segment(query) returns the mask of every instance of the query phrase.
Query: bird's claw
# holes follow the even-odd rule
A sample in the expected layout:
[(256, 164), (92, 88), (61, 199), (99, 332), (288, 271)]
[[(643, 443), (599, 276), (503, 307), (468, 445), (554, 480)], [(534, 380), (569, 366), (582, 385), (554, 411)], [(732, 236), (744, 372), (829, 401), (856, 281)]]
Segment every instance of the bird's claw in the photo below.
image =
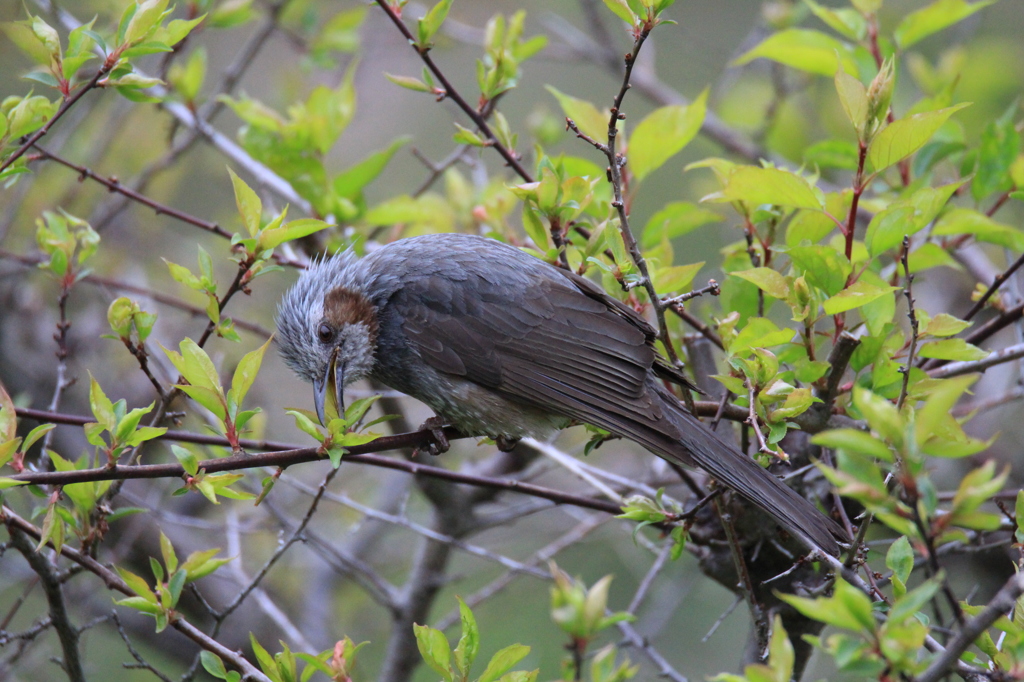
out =
[(503, 435), (499, 435), (493, 439), (499, 451), (507, 453), (513, 450), (521, 439), (517, 437)]
[(437, 456), (446, 452), (450, 449), (450, 444), (444, 432), (444, 428), (447, 422), (441, 418), (436, 416), (428, 419), (421, 425), (420, 430), (429, 432), (429, 442), (423, 447), (417, 449), (426, 452), (433, 456)]

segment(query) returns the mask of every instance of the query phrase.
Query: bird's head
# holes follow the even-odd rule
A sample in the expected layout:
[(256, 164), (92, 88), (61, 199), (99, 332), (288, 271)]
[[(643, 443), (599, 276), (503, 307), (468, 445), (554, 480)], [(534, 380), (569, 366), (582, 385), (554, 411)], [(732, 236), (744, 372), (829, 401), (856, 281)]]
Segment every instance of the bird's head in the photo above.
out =
[(302, 378), (313, 383), (316, 412), (322, 424), (326, 423), (325, 406), (328, 393), (333, 395), (340, 415), (344, 412), (343, 390), (345, 386), (369, 374), (374, 365), (378, 326), (376, 308), (367, 296), (354, 257), (347, 253), (313, 263), (285, 295), (278, 307), (277, 322), (280, 353), (288, 366)]

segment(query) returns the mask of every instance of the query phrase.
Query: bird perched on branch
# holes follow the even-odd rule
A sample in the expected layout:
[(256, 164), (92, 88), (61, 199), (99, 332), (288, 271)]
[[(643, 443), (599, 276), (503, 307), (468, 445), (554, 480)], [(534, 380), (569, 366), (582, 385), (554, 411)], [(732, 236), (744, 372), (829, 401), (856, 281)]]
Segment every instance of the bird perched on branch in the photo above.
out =
[(845, 533), (837, 524), (763, 468), (715, 435), (681, 405), (662, 380), (686, 381), (655, 349), (656, 332), (643, 317), (583, 277), (543, 262), (514, 247), (482, 237), (453, 234), (439, 234), (399, 240), (358, 259), (349, 251), (314, 263), (285, 295), (278, 308), (279, 349), (288, 366), (314, 386), (316, 410), (323, 423), (326, 396), (332, 393), (341, 412), (343, 386), (367, 376), (424, 402), (443, 420), (468, 435), (484, 435), (504, 440), (547, 435), (577, 419), (634, 441), (667, 460), (701, 468), (775, 518), (807, 546), (836, 556)]

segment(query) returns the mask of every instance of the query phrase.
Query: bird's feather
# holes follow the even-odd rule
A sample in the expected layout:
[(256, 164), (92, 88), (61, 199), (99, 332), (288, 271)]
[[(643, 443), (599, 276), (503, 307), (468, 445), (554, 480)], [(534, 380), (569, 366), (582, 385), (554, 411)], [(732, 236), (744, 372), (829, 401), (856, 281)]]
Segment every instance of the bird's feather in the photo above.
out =
[(406, 259), (402, 285), (392, 292), (386, 303), (399, 314), (408, 341), (425, 363), (438, 372), (477, 384), (522, 405), (590, 423), (632, 440), (666, 459), (701, 467), (776, 518), (805, 543), (837, 555), (843, 530), (783, 483), (714, 434), (683, 408), (677, 399), (660, 384), (667, 368), (654, 349), (655, 330), (644, 318), (585, 279), (536, 260), (518, 250), (489, 240), (449, 235), (435, 258)]

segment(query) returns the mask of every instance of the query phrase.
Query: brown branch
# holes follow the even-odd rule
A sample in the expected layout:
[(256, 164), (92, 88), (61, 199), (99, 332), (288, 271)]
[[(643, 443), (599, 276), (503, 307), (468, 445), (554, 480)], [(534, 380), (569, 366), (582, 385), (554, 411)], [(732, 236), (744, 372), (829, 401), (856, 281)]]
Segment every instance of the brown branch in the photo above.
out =
[(167, 215), (181, 221), (230, 240), (232, 234), (215, 223), (206, 221), (174, 208), (165, 205), (150, 198), (123, 185), (115, 178), (108, 178), (100, 175), (86, 167), (72, 162), (40, 147), (36, 146), (40, 158), (54, 161), (79, 173), (80, 181), (88, 178), (104, 186), (111, 192), (118, 193), (133, 201), (153, 209), (157, 215)]
[(848, 366), (853, 354), (862, 341), (847, 332), (843, 332), (839, 336), (832, 348), (827, 360), (831, 366), (826, 379), (824, 388), (819, 396), (823, 400), (826, 415), (830, 414), (839, 390), (842, 378)]
[(116, 51), (111, 54), (93, 77), (72, 95), (64, 101), (52, 118), (48, 121), (0, 164), (0, 174), (22, 156), (44, 136), (48, 133), (50, 129), (85, 93), (97, 86), (98, 82), (112, 70), (119, 60), (120, 52)]
[(1009, 267), (998, 275), (988, 289), (974, 304), (966, 314), (963, 319), (968, 320), (972, 319), (984, 306), (987, 301), (1024, 263), (1024, 254), (1021, 254)]
[[(207, 635), (177, 614), (175, 618), (170, 620), (170, 625), (203, 648), (219, 656), (242, 672), (244, 678), (266, 682), (270, 682), (267, 677), (240, 654), (231, 650)], [(61, 556), (70, 560), (96, 575), (104, 582), (108, 589), (130, 596), (136, 595), (119, 576), (90, 556), (71, 547), (65, 546), (61, 550)], [(12, 534), (19, 531), (39, 541), (42, 537), (39, 529), (19, 516), (12, 510), (3, 505), (0, 509), (0, 519)], [(49, 541), (47, 546), (53, 546)]]
[(919, 325), (915, 309), (915, 303), (912, 292), (912, 285), (914, 278), (909, 269), (908, 255), (909, 251), (909, 236), (904, 236), (902, 244), (902, 251), (901, 262), (904, 270), (906, 283), (904, 294), (907, 300), (909, 317), (911, 329), (911, 337), (905, 366), (899, 370), (903, 373), (901, 389), (896, 405), (898, 410), (902, 408), (907, 397), (911, 368), (913, 367), (919, 332)]
[(925, 671), (917, 678), (917, 682), (937, 682), (948, 674), (959, 663), (959, 658), (995, 621), (1015, 607), (1017, 600), (1024, 592), (1024, 572), (1013, 575), (980, 613), (962, 626), (961, 630)]
[(933, 378), (947, 378), (975, 372), (983, 372), (992, 367), (1024, 357), (1024, 344), (1017, 344), (992, 352), (988, 357), (973, 361), (964, 361), (952, 362), (927, 372)]
[(9, 524), (7, 528), (13, 545), (24, 557), (40, 580), (49, 608), (49, 619), (57, 634), (63, 653), (61, 665), (71, 682), (85, 682), (85, 675), (82, 666), (79, 644), (80, 631), (71, 623), (68, 613), (62, 585), (55, 572), (54, 568), (43, 554), (36, 551), (35, 543), (30, 541), (25, 531)]
[(450, 98), (473, 122), (486, 137), (488, 141), (488, 145), (496, 150), (516, 173), (527, 182), (533, 182), (531, 174), (522, 166), (514, 152), (505, 147), (496, 136), (487, 123), (483, 115), (468, 103), (452, 85), (444, 74), (429, 55), (429, 47), (425, 48), (418, 47), (416, 38), (395, 11), (386, 0), (376, 0), (377, 4), (381, 7), (390, 19), (409, 42), (411, 46), (444, 89), (446, 97)]
[[(474, 475), (368, 453), (404, 448), (425, 447), (432, 439), (429, 429), (375, 439), (368, 444), (350, 447), (343, 461), (399, 470), (412, 474), (497, 490), (508, 490), (550, 500), (558, 504), (566, 504), (614, 514), (621, 513), (621, 507), (611, 502), (572, 494), (512, 479)], [(177, 464), (146, 465), (105, 467), (63, 472), (26, 472), (9, 478), (36, 484), (62, 485), (90, 481), (166, 478), (180, 478), (185, 473), (183, 467)], [(296, 448), (283, 444), (241, 440), (240, 444), (245, 448), (262, 446), (272, 451), (260, 454), (246, 454), (208, 460), (199, 463), (199, 468), (209, 473), (267, 467), (285, 467), (324, 459), (317, 448)], [(161, 437), (170, 440), (222, 446), (228, 445), (225, 439), (212, 436), (168, 431)], [(447, 439), (452, 440), (467, 437), (448, 427), (445, 431)], [(31, 417), (37, 410), (17, 410), (22, 416)], [(75, 422), (92, 420), (76, 417)]]

